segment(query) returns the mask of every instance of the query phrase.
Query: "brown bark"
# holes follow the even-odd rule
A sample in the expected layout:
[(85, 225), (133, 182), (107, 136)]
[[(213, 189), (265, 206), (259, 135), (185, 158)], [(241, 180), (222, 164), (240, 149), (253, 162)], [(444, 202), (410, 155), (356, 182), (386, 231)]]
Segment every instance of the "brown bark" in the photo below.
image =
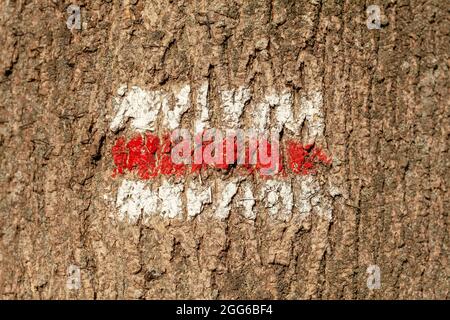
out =
[[(448, 195), (449, 77), (449, 1), (377, 1), (384, 15), (381, 30), (367, 30), (366, 1), (164, 1), (80, 1), (83, 29), (70, 31), (66, 26), (68, 1), (1, 1), (0, 28), (0, 160), (1, 165), (0, 240), (0, 296), (5, 299), (118, 298), (271, 298), (275, 299), (312, 298), (360, 299), (383, 298), (448, 298), (450, 285)], [(262, 209), (254, 224), (242, 219), (234, 206), (229, 220), (173, 221), (155, 218), (148, 225), (116, 222), (110, 219), (112, 207), (102, 197), (120, 184), (111, 177), (112, 160), (110, 150), (117, 135), (109, 130), (115, 93), (121, 82), (146, 88), (160, 88), (179, 83), (195, 84), (210, 80), (212, 110), (218, 110), (218, 88), (246, 85), (256, 90), (287, 87), (293, 90), (295, 102), (304, 90), (319, 88), (323, 94), (326, 129), (322, 143), (338, 162), (318, 174), (321, 181), (337, 183), (345, 192), (332, 198), (333, 214), (332, 221), (313, 215), (302, 221), (270, 222)], [(72, 264), (81, 268), (81, 289), (67, 290), (67, 267)], [(375, 264), (381, 268), (381, 289), (368, 290), (366, 268)]]

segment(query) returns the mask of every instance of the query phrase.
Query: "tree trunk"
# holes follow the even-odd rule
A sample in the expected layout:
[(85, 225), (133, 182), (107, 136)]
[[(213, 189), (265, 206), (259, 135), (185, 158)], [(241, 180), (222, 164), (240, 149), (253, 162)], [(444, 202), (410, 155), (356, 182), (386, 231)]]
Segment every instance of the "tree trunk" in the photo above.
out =
[[(368, 28), (368, 3), (357, 1), (204, 1), (127, 0), (119, 1), (76, 1), (81, 8), (81, 29), (68, 27), (70, 1), (9, 0), (1, 2), (0, 29), (0, 107), (1, 192), (0, 297), (7, 299), (203, 298), (208, 299), (347, 299), (448, 298), (450, 289), (448, 193), (449, 163), (449, 1), (373, 1), (381, 8), (380, 29)], [(330, 165), (318, 164), (316, 173), (294, 174), (288, 170), (284, 178), (265, 179), (255, 175), (240, 175), (233, 171), (208, 170), (201, 175), (163, 176), (141, 179), (135, 171), (118, 174), (111, 150), (121, 136), (128, 142), (140, 131), (159, 135), (176, 126), (191, 129), (199, 115), (198, 105), (208, 107), (207, 125), (212, 128), (251, 127), (261, 119), (261, 107), (268, 112), (266, 129), (279, 128), (284, 152), (289, 138), (319, 147), (333, 160)], [(138, 131), (137, 116), (127, 107), (140, 105), (156, 92), (167, 92), (169, 109), (158, 113), (151, 129)], [(189, 203), (190, 183), (212, 188), (211, 202), (205, 198), (196, 213)], [(145, 214), (150, 202), (133, 199), (155, 194), (155, 214)], [(283, 120), (281, 96), (286, 97), (291, 118)], [(182, 88), (188, 88), (182, 112)], [(125, 185), (134, 189), (120, 198)], [(180, 213), (170, 210), (180, 200)], [(242, 113), (233, 111), (240, 104)]]

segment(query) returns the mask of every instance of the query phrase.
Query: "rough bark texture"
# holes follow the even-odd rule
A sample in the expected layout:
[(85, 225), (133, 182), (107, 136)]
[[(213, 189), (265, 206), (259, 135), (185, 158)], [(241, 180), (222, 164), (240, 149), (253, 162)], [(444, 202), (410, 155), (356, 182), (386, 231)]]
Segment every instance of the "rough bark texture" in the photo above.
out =
[[(420, 298), (448, 298), (450, 288), (448, 193), (449, 165), (449, 1), (296, 1), (292, 0), (252, 1), (168, 1), (164, 0), (80, 1), (83, 29), (70, 31), (66, 26), (68, 1), (3, 0), (0, 5), (0, 179), (0, 297), (8, 299), (115, 298), (225, 298), (323, 299)], [(220, 126), (218, 90), (246, 85), (255, 92), (265, 92), (271, 88), (290, 88), (296, 102), (304, 91), (318, 90), (322, 93), (326, 128), (320, 143), (333, 157), (333, 165), (320, 171), (317, 178), (324, 186), (331, 181), (342, 190), (330, 198), (333, 211), (332, 220), (313, 214), (301, 219), (294, 218), (286, 222), (271, 220), (259, 202), (256, 206), (258, 214), (255, 221), (243, 219), (234, 201), (230, 217), (223, 221), (213, 218), (172, 220), (154, 217), (148, 222), (127, 223), (113, 218), (114, 198), (121, 179), (111, 177), (113, 165), (110, 150), (118, 134), (108, 130), (114, 110), (112, 100), (122, 83), (152, 90), (185, 83), (193, 85), (209, 80), (212, 123)], [(383, 14), (382, 30), (369, 30), (366, 25), (366, 6), (378, 3)], [(374, 263), (381, 268), (381, 289), (368, 290), (366, 268)], [(66, 285), (68, 265), (78, 265), (81, 270), (81, 289), (69, 290)], [(184, 125), (193, 119), (189, 111), (182, 119)]]

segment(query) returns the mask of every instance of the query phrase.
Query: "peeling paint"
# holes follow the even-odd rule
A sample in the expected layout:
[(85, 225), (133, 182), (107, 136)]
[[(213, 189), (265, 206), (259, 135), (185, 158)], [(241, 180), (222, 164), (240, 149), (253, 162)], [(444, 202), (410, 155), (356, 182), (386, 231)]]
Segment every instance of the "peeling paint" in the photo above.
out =
[[(164, 180), (156, 193), (151, 190), (151, 185), (138, 181), (123, 180), (118, 190), (116, 204), (119, 210), (119, 220), (135, 223), (141, 215), (145, 219), (152, 215), (158, 214), (165, 218), (181, 218), (185, 209), (189, 220), (202, 213), (206, 205), (212, 204), (214, 216), (220, 219), (225, 219), (229, 216), (233, 199), (237, 193), (239, 187), (242, 187), (242, 198), (238, 200), (238, 205), (243, 208), (242, 213), (248, 219), (254, 220), (257, 214), (254, 210), (257, 201), (261, 202), (271, 217), (285, 221), (289, 220), (293, 212), (294, 203), (300, 215), (306, 217), (314, 213), (329, 220), (332, 220), (332, 197), (322, 194), (322, 189), (316, 177), (312, 176), (305, 176), (298, 180), (299, 189), (294, 193), (291, 181), (267, 180), (258, 192), (258, 198), (254, 198), (251, 182), (246, 181), (240, 182), (236, 179), (229, 181), (218, 180), (214, 190), (209, 186), (203, 185), (199, 182), (190, 181), (186, 189), (186, 206), (183, 205), (183, 193), (185, 189), (184, 182), (172, 183)], [(213, 194), (219, 195), (219, 198), (213, 199)]]
[(158, 196), (161, 202), (160, 210), (160, 214), (165, 218), (171, 218), (182, 217), (183, 204), (181, 194), (184, 189), (183, 183), (170, 183), (165, 179), (162, 184), (158, 189)]
[[(325, 126), (324, 117), (322, 109), (323, 103), (323, 97), (321, 91), (311, 91), (301, 96), (300, 100), (300, 104), (297, 108), (295, 114), (291, 112), (288, 119), (286, 121), (286, 128), (295, 133), (298, 133), (306, 120), (307, 125), (307, 131), (308, 135), (303, 143), (312, 143), (319, 137), (323, 136)], [(285, 115), (289, 115), (286, 111)]]
[(301, 109), (300, 118), (302, 123), (305, 119), (308, 123), (308, 136), (309, 142), (314, 141), (318, 137), (323, 136), (325, 126), (324, 121), (324, 116), (322, 111), (322, 107), (323, 101), (322, 93), (318, 91), (314, 91), (307, 96), (303, 96), (301, 99)]
[(119, 220), (128, 221), (132, 223), (136, 222), (142, 213), (146, 216), (157, 212), (157, 197), (151, 189), (142, 182), (138, 181), (133, 181), (123, 180), (121, 185), (118, 190), (116, 204), (118, 208)]
[(187, 205), (187, 210), (188, 218), (193, 218), (202, 212), (204, 208), (205, 204), (210, 204), (212, 201), (212, 193), (211, 186), (204, 186), (200, 183), (191, 181), (186, 191)]
[(223, 121), (225, 126), (229, 128), (240, 128), (240, 119), (244, 109), (245, 104), (250, 100), (251, 96), (250, 91), (248, 88), (242, 86), (237, 89), (227, 90), (222, 91), (221, 94), (223, 113)]
[(236, 179), (230, 182), (219, 180), (216, 185), (218, 185), (218, 189), (216, 193), (220, 196), (220, 200), (219, 200), (215, 209), (215, 216), (220, 219), (224, 219), (228, 218), (231, 208), (231, 204), (233, 197), (236, 195), (238, 188), (239, 183)]
[(208, 94), (209, 84), (208, 82), (204, 82), (200, 87), (197, 92), (197, 105), (196, 105), (198, 117), (195, 121), (194, 130), (196, 134), (202, 132), (204, 129), (209, 128), (209, 121), (210, 117), (207, 98), (208, 98)]
[(321, 194), (321, 188), (319, 183), (316, 177), (312, 176), (304, 176), (300, 181), (300, 192), (297, 199), (295, 203), (301, 215), (307, 216), (314, 212), (321, 216), (326, 218), (331, 221), (332, 218), (332, 211), (331, 200), (325, 196)]
[(130, 123), (132, 128), (139, 132), (154, 131), (157, 118), (160, 108), (167, 108), (168, 102), (167, 95), (159, 91), (149, 91), (143, 90), (136, 86), (133, 86), (125, 95), (125, 90), (123, 86), (118, 89), (118, 95), (124, 98), (115, 98), (116, 114), (111, 123), (110, 130), (115, 132), (123, 128), (126, 122), (131, 119)]
[(281, 219), (282, 220), (288, 220), (292, 214), (293, 202), (293, 196), (292, 187), (290, 181), (267, 180), (263, 186), (260, 191), (260, 199), (268, 210), (269, 213), (272, 217)]
[(264, 102), (258, 103), (253, 113), (252, 114), (253, 123), (253, 127), (258, 133), (261, 132), (265, 132), (266, 130), (268, 120), (270, 113), (270, 105), (265, 100)]
[(285, 91), (280, 94), (276, 96), (275, 110), (275, 121), (274, 128), (279, 134), (283, 128), (286, 123), (293, 117), (292, 110), (292, 93)]
[(164, 120), (163, 124), (166, 129), (171, 130), (175, 129), (179, 127), (182, 115), (189, 109), (190, 105), (190, 99), (189, 97), (191, 89), (189, 85), (185, 85), (175, 93), (175, 105), (171, 111), (168, 104), (162, 104), (162, 111), (164, 115)]
[(241, 185), (241, 186), (243, 190), (243, 198), (239, 200), (241, 201), (241, 205), (244, 209), (243, 213), (246, 218), (248, 219), (255, 220), (256, 218), (256, 214), (253, 209), (256, 203), (253, 193), (251, 183), (247, 181), (244, 181)]

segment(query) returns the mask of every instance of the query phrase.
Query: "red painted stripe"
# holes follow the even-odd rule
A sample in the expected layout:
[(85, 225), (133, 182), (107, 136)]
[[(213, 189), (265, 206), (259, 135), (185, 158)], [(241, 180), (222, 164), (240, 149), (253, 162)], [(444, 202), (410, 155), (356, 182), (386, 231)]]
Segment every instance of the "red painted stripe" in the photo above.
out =
[(317, 164), (320, 163), (326, 165), (331, 165), (331, 158), (328, 158), (326, 154), (319, 148), (312, 144), (304, 145), (300, 143), (294, 141), (288, 141), (287, 146), (288, 161), (289, 167), (294, 174), (300, 174), (304, 175), (311, 174), (315, 174), (317, 171)]
[[(235, 141), (227, 141), (231, 144), (234, 144), (234, 164), (219, 164), (207, 165), (206, 163), (196, 164), (176, 164), (172, 162), (171, 155), (171, 151), (174, 144), (170, 139), (170, 134), (164, 134), (161, 140), (158, 136), (148, 133), (142, 135), (140, 134), (135, 136), (128, 141), (123, 137), (118, 138), (112, 148), (112, 155), (115, 166), (113, 173), (113, 177), (124, 174), (127, 172), (135, 172), (140, 179), (150, 179), (162, 175), (169, 175), (182, 176), (188, 174), (197, 174), (202, 170), (209, 168), (220, 170), (228, 170), (234, 166), (237, 174), (247, 175), (250, 174), (258, 174), (263, 175), (258, 171), (262, 168), (271, 168), (274, 164), (263, 165), (258, 155), (256, 164), (250, 164), (248, 146), (245, 147), (245, 159), (244, 164), (237, 165), (237, 146)], [(323, 165), (330, 166), (331, 160), (320, 148), (313, 145), (304, 145), (295, 141), (288, 141), (286, 145), (287, 157), (287, 171), (282, 167), (283, 157), (280, 153), (279, 171), (278, 176), (285, 176), (289, 174), (300, 175), (316, 174), (319, 165)], [(264, 141), (264, 146), (258, 145), (257, 150), (261, 147), (267, 148), (269, 156), (272, 151), (270, 142)], [(226, 147), (227, 139), (224, 139), (221, 143), (223, 147), (223, 157), (226, 158)], [(203, 142), (202, 147), (203, 151), (212, 141)], [(195, 152), (191, 149), (191, 156)]]

